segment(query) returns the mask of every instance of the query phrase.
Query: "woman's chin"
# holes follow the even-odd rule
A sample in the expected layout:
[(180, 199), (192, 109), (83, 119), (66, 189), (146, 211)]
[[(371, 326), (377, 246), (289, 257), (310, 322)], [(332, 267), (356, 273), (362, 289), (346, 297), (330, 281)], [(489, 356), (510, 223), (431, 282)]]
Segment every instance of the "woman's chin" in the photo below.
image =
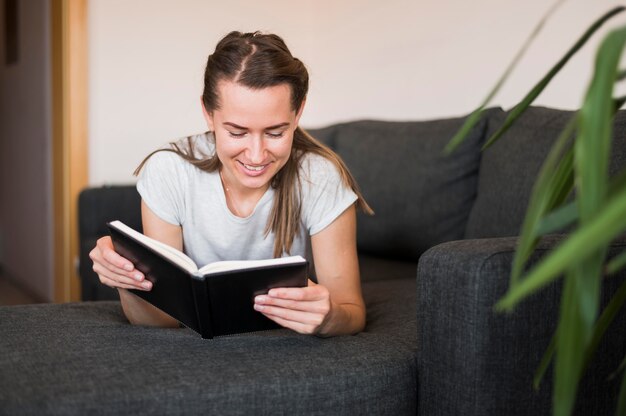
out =
[(260, 189), (268, 186), (271, 180), (273, 175), (268, 171), (262, 174), (258, 175), (238, 175), (238, 179), (240, 183), (244, 188), (253, 189)]
[(273, 167), (274, 167), (272, 163), (268, 164), (262, 169), (258, 170), (254, 169), (249, 169), (238, 163), (237, 166), (237, 178), (243, 187), (255, 189), (264, 187), (268, 185), (275, 173)]

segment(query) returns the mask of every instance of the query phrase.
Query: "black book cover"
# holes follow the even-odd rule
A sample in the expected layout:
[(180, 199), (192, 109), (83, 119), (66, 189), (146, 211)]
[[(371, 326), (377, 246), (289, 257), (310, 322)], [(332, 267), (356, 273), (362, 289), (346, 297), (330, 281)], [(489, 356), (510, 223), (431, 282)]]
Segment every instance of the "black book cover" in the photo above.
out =
[(203, 338), (279, 328), (280, 326), (253, 308), (255, 296), (266, 293), (272, 288), (283, 287), (303, 287), (307, 285), (307, 262), (300, 263), (275, 265), (213, 273), (202, 276), (196, 276), (171, 261), (150, 247), (108, 224), (115, 249), (118, 253), (132, 262), (137, 270), (141, 271), (153, 285), (151, 291), (129, 290), (168, 314), (189, 328), (199, 333)]

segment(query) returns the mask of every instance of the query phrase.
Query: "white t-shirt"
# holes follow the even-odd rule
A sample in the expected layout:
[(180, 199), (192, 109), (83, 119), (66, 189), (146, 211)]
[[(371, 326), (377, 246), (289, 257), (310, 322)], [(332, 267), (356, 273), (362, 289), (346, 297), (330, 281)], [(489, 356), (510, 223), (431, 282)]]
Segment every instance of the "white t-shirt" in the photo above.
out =
[[(228, 209), (222, 184), (218, 172), (210, 173), (199, 169), (173, 152), (161, 151), (150, 157), (140, 173), (137, 188), (143, 200), (154, 213), (166, 222), (182, 226), (184, 251), (200, 266), (219, 260), (245, 260), (273, 258), (274, 235), (271, 231), (265, 238), (264, 233), (273, 204), (274, 190), (270, 187), (258, 202), (252, 214), (246, 218), (237, 217)], [(329, 225), (357, 199), (356, 194), (344, 184), (335, 165), (323, 157), (308, 153), (302, 158), (300, 169), (302, 220), (299, 234), (295, 237), (290, 254), (305, 256), (307, 235), (314, 235)], [(191, 137), (196, 155), (213, 156), (215, 149), (213, 138), (208, 132)], [(186, 138), (177, 142), (180, 147), (187, 148)]]

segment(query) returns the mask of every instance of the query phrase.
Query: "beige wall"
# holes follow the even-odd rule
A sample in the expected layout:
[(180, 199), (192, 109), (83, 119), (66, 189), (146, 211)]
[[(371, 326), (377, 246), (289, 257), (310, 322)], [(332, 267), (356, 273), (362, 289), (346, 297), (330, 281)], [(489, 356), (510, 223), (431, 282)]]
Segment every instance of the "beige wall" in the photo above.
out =
[(51, 160), (50, 79), (49, 1), (18, 1), (19, 62), (6, 66), (4, 48), (4, 21), (3, 16), (4, 2), (0, 1), (0, 263), (3, 269), (3, 274), (42, 300), (53, 300), (52, 245)]
[[(234, 29), (248, 31), (257, 29), (275, 32), (284, 37), (293, 53), (306, 63), (311, 73), (311, 89), (302, 125), (312, 127), (361, 118), (402, 119), (425, 119), (466, 114), (482, 100), (551, 3), (545, 0), (389, 0), (385, 1), (345, 0), (271, 0), (259, 2), (239, 0), (221, 2), (200, 0), (91, 0), (89, 4), (90, 68), (90, 181), (92, 185), (133, 182), (131, 171), (149, 151), (171, 139), (205, 129), (198, 104), (205, 60), (221, 36)], [(549, 22), (494, 103), (511, 107), (560, 57), (591, 22), (617, 3), (606, 0), (568, 0)], [(538, 99), (537, 104), (573, 109), (579, 105), (592, 67), (593, 47), (601, 37), (597, 36)], [(608, 26), (626, 22), (621, 16)]]

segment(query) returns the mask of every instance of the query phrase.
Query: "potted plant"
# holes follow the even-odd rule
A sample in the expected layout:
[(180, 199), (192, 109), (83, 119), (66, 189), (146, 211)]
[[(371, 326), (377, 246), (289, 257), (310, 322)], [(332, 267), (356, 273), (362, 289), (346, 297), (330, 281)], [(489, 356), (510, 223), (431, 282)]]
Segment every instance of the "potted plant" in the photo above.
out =
[[(607, 262), (607, 250), (612, 241), (626, 231), (626, 169), (611, 178), (608, 173), (612, 135), (612, 120), (615, 113), (626, 101), (626, 97), (613, 97), (615, 84), (626, 77), (626, 71), (619, 69), (619, 61), (626, 45), (626, 25), (612, 31), (606, 36), (597, 50), (594, 73), (581, 107), (556, 140), (543, 165), (536, 180), (526, 213), (514, 259), (509, 290), (496, 306), (498, 311), (509, 311), (525, 298), (558, 278), (563, 278), (563, 288), (557, 329), (535, 376), (536, 387), (554, 357), (553, 414), (560, 416), (569, 415), (573, 411), (578, 383), (609, 324), (626, 301), (626, 282), (622, 284), (604, 310), (600, 310), (600, 292), (604, 278), (626, 267), (626, 251)], [(605, 22), (626, 8), (616, 7), (597, 20), (564, 56), (509, 114), (503, 125), (487, 141), (484, 148), (490, 147), (515, 122), (567, 62)], [(526, 273), (525, 264), (542, 236), (562, 230), (567, 227), (572, 230), (562, 244)], [(480, 118), (485, 108), (500, 87), (527, 46), (528, 42), (484, 101), (468, 118), (446, 148), (448, 153), (454, 150)], [(626, 414), (626, 372), (623, 373), (616, 414)], [(626, 358), (615, 366), (621, 371), (626, 365)]]

